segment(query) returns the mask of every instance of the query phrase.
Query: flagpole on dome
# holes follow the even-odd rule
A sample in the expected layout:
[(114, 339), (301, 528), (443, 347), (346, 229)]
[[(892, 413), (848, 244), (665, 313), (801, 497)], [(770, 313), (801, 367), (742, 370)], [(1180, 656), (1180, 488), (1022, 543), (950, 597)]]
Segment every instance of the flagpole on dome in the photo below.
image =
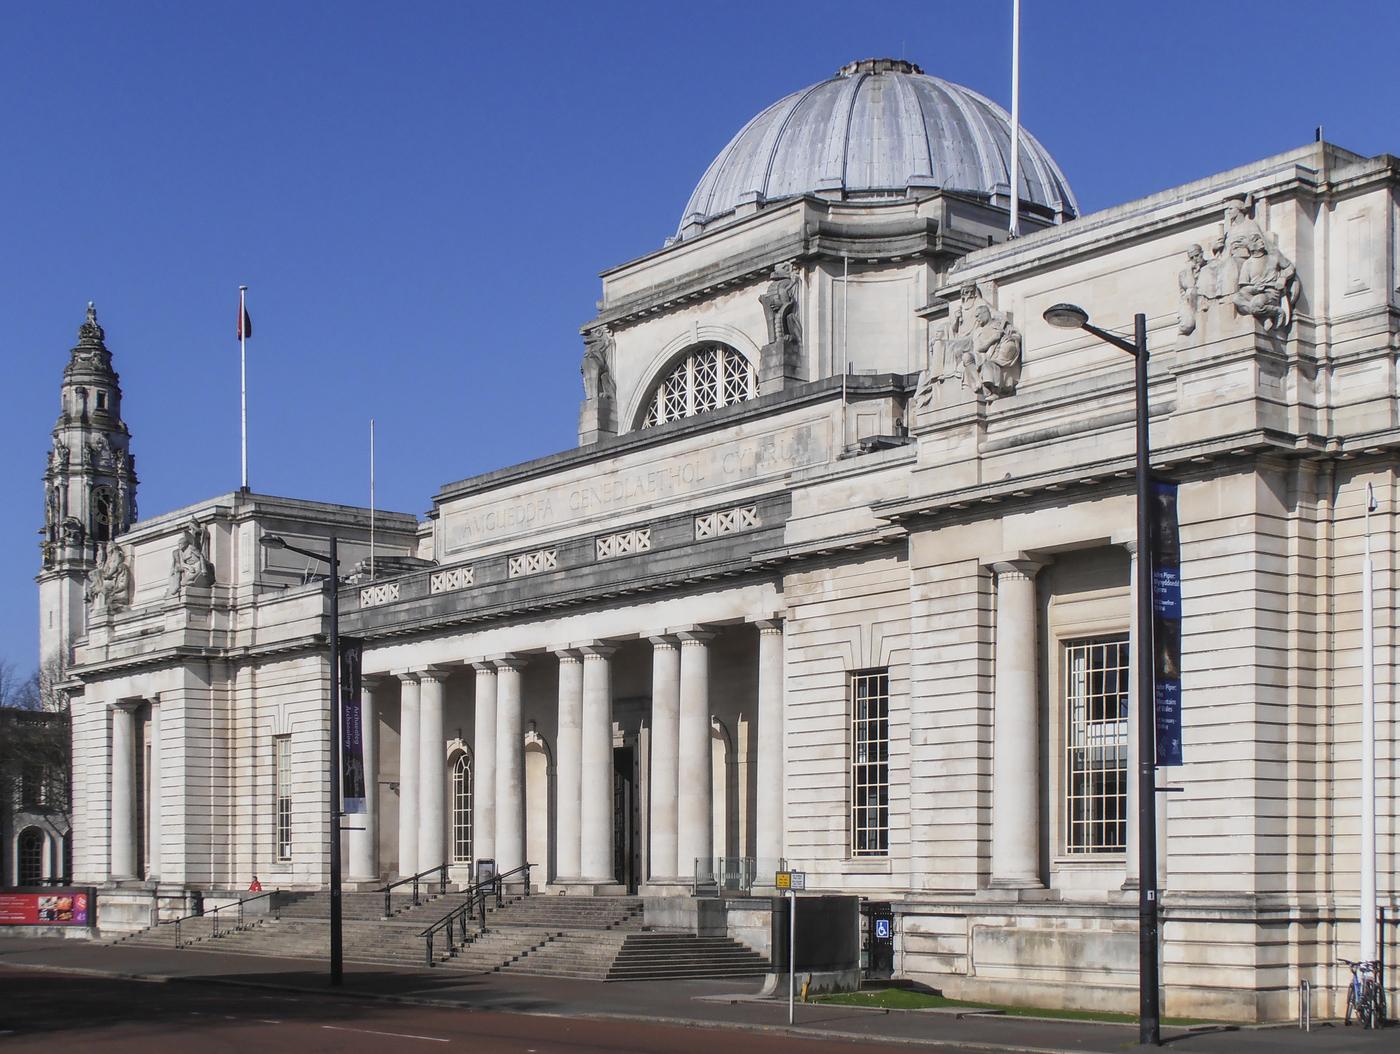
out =
[(369, 571), (371, 583), (375, 578), (375, 544), (376, 510), (375, 487), (375, 422), (372, 417), (369, 422), (369, 486), (370, 508), (369, 543)]
[(1012, 88), (1010, 190), (1010, 210), (1009, 233), (1012, 238), (1019, 236), (1019, 133), (1020, 129), (1019, 98), (1020, 6), (1020, 0), (1013, 0), (1012, 80)]
[(239, 307), (238, 334), (240, 345), (240, 409), (241, 431), (241, 490), (247, 492), (249, 488), (247, 442), (247, 402), (246, 379), (246, 340), (251, 334), (251, 322), (246, 307), (246, 285), (240, 285), (239, 290), (240, 303)]

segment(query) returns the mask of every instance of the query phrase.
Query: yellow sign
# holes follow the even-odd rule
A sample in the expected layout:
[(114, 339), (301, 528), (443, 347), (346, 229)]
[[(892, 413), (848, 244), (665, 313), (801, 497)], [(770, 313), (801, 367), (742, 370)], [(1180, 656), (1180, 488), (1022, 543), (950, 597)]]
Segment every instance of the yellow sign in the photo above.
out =
[(775, 885), (777, 889), (784, 890), (788, 890), (792, 888), (792, 872), (788, 871), (778, 871), (775, 875)]

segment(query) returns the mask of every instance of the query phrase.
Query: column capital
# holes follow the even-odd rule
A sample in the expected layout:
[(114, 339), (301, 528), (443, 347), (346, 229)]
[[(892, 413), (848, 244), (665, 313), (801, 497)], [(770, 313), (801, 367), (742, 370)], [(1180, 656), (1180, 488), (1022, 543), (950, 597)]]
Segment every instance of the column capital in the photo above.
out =
[(1136, 557), (1138, 550), (1138, 539), (1135, 530), (1130, 533), (1124, 533), (1114, 534), (1110, 539), (1110, 543), (1115, 546), (1125, 549), (1131, 557)]
[(596, 641), (577, 645), (577, 649), (581, 652), (585, 660), (592, 659), (609, 659), (618, 649), (618, 645), (608, 641)]
[(428, 682), (440, 684), (445, 683), (452, 671), (452, 667), (440, 665), (433, 665), (414, 671), (419, 680), (420, 684)]
[(141, 697), (128, 697), (109, 701), (107, 705), (109, 709), (122, 711), (128, 713), (135, 713), (147, 701)]
[(654, 648), (665, 648), (674, 649), (679, 646), (679, 639), (675, 634), (662, 632), (646, 634), (645, 639), (652, 644)]
[(476, 672), (478, 676), (487, 675), (494, 676), (497, 672), (497, 668), (493, 659), (480, 659), (469, 662), (469, 664)]
[(999, 580), (1003, 579), (1014, 580), (1018, 578), (1033, 580), (1038, 572), (1052, 561), (1047, 558), (1018, 553), (1009, 554), (986, 561), (986, 565), (996, 574)]
[(371, 691), (376, 691), (384, 687), (393, 675), (384, 673), (374, 673), (370, 674), (362, 674), (361, 679), (362, 690), (367, 689)]
[(411, 670), (397, 670), (392, 672), (391, 676), (398, 678), (402, 684), (411, 684), (418, 685), (421, 674), (421, 671)]
[(781, 617), (770, 617), (768, 618), (756, 619), (749, 621), (761, 634), (782, 634), (784, 626), (784, 619)]
[(519, 671), (524, 669), (528, 663), (527, 657), (507, 653), (491, 657), (488, 661), (492, 663), (499, 672), (509, 669)]
[(706, 644), (715, 638), (716, 632), (701, 626), (692, 626), (678, 629), (672, 632), (681, 640), (683, 645), (701, 645)]
[(567, 645), (551, 646), (548, 650), (557, 657), (560, 662), (582, 662), (582, 653), (575, 647)]

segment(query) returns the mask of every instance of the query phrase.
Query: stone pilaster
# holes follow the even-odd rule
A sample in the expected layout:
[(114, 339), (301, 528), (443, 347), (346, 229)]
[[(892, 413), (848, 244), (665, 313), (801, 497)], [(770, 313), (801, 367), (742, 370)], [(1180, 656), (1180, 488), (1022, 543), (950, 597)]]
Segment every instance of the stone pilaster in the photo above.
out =
[(399, 875), (406, 876), (417, 873), (419, 869), (418, 840), (419, 835), (420, 751), (420, 684), (417, 674), (400, 674), (401, 688), (399, 790)]
[(110, 835), (111, 841), (109, 876), (113, 881), (139, 879), (137, 858), (136, 817), (137, 794), (135, 761), (136, 709), (140, 701), (122, 701), (112, 705), (112, 746)]
[(1039, 856), (1040, 776), (1039, 753), (1039, 723), (1036, 683), (1037, 655), (1036, 626), (1037, 616), (1035, 575), (1044, 563), (1036, 560), (1018, 559), (993, 563), (996, 581), (995, 693), (993, 723), (993, 797), (991, 885), (1026, 889), (1042, 886)]
[(757, 721), (757, 764), (755, 852), (762, 872), (785, 855), (784, 838), (784, 642), (782, 621), (774, 619), (755, 622), (759, 637)]
[(150, 759), (147, 777), (149, 790), (147, 796), (147, 852), (148, 858), (147, 877), (157, 881), (161, 875), (163, 834), (162, 809), (162, 788), (163, 754), (159, 697), (155, 696), (150, 700), (149, 709), (148, 734)]
[(584, 646), (581, 731), (580, 862), (582, 877), (586, 883), (609, 884), (615, 882), (613, 852), (613, 767), (611, 657), (615, 649), (612, 645), (598, 643)]

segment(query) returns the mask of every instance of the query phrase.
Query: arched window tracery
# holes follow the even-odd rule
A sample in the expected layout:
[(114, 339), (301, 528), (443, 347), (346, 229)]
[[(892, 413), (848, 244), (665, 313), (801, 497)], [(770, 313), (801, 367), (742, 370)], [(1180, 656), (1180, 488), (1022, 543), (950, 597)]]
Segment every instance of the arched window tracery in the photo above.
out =
[(472, 765), (470, 756), (464, 752), (457, 755), (451, 769), (452, 789), (452, 862), (457, 863), (470, 863), (472, 859)]
[(651, 397), (642, 424), (644, 428), (703, 413), (757, 397), (757, 378), (752, 365), (742, 353), (722, 343), (708, 342), (693, 347), (656, 388)]
[(19, 833), (17, 849), (17, 883), (22, 886), (36, 885), (42, 882), (45, 845), (45, 836), (37, 827), (30, 827)]

